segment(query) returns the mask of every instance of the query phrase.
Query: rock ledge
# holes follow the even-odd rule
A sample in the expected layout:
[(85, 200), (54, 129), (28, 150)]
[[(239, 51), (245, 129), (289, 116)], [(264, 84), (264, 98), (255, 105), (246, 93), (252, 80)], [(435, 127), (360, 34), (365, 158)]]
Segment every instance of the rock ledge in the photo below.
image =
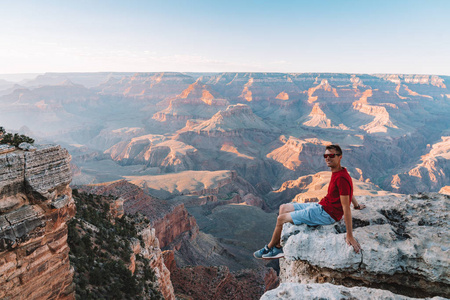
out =
[(280, 260), (280, 282), (313, 283), (329, 282), (349, 286), (361, 286), (386, 289), (398, 294), (414, 297), (428, 297), (437, 296), (450, 297), (450, 275), (449, 271), (450, 259), (449, 217), (447, 213), (449, 209), (449, 196), (431, 193), (430, 195), (368, 197), (360, 197), (360, 202), (369, 206), (361, 211), (352, 211), (353, 219), (354, 235), (364, 250), (359, 254), (354, 253), (353, 249), (345, 243), (345, 225), (342, 221), (334, 225), (316, 227), (285, 225), (282, 236), (282, 242), (284, 246), (285, 258)]

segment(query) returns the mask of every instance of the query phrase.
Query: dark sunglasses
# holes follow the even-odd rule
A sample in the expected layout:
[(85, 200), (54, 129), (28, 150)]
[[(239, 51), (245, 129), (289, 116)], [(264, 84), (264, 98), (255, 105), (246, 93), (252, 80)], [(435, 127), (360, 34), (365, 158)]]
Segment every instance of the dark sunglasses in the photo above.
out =
[(331, 158), (335, 158), (336, 155), (340, 156), (338, 155), (340, 154), (324, 154), (323, 156), (325, 159), (329, 157)]

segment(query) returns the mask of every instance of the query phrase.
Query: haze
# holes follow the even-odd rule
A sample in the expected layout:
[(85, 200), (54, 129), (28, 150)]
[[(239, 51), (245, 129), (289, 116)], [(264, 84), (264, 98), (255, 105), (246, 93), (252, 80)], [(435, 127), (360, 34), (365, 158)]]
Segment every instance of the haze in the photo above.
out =
[(450, 21), (448, 17), (450, 2), (446, 1), (237, 1), (202, 1), (17, 1), (4, 3), (0, 12), (0, 62), (0, 74), (58, 72), (89, 72), (110, 71), (133, 72), (173, 71), (184, 72), (313, 72), (425, 74), (450, 75)]

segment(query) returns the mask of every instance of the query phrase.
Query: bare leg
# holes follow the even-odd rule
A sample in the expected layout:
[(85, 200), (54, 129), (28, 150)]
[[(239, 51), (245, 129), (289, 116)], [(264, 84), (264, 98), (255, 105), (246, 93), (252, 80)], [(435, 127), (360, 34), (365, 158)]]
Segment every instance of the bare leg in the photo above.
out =
[(292, 216), (291, 218), (290, 212), (294, 211), (294, 205), (292, 204), (285, 204), (280, 206), (279, 213), (280, 211), (277, 221), (273, 234), (272, 238), (269, 244), (268, 245), (269, 249), (275, 246), (280, 247), (280, 241), (283, 224), (288, 222), (293, 223)]

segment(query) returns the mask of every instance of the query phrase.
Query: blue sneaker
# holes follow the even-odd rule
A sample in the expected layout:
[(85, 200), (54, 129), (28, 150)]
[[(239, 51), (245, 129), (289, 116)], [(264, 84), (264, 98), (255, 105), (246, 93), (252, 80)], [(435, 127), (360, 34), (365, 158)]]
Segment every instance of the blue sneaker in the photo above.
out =
[(254, 257), (258, 259), (262, 259), (263, 255), (264, 255), (270, 252), (270, 248), (267, 246), (269, 245), (265, 245), (265, 247), (259, 250), (254, 252)]
[(274, 248), (270, 248), (268, 253), (263, 255), (262, 256), (263, 259), (267, 259), (267, 260), (280, 258), (283, 257), (284, 257), (283, 249), (282, 248), (272, 247)]

